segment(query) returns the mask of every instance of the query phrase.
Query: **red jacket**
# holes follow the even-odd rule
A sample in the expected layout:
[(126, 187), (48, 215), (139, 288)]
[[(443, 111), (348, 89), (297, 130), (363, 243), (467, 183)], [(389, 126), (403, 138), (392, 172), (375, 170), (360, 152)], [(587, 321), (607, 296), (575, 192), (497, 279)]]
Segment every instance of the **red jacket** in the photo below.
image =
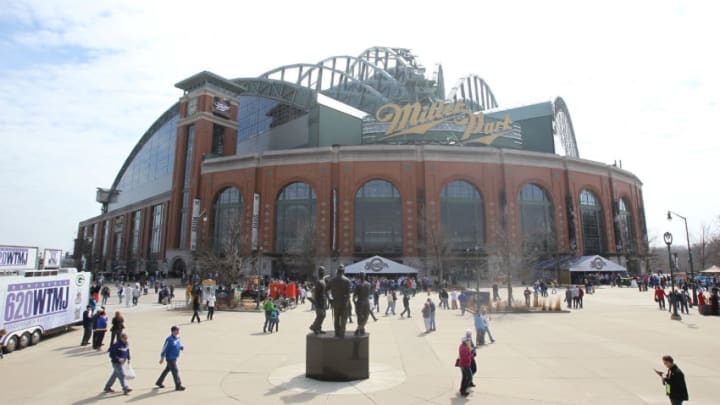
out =
[(466, 343), (462, 341), (459, 348), (459, 367), (470, 367), (472, 360), (472, 353), (470, 349)]
[(665, 294), (663, 290), (659, 288), (658, 287), (655, 291), (655, 298), (660, 299), (664, 299)]

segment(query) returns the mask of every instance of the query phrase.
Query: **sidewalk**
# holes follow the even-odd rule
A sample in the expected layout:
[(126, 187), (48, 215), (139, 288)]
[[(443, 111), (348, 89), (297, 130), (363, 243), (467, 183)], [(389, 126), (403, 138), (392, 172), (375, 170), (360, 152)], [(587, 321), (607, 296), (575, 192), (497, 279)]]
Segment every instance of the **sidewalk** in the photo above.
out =
[[(10, 354), (0, 361), (0, 378), (3, 388), (3, 402), (37, 404), (145, 403), (278, 404), (476, 404), (639, 404), (668, 404), (653, 368), (660, 368), (662, 354), (672, 354), (687, 376), (692, 405), (717, 405), (717, 382), (720, 378), (720, 353), (715, 349), (720, 331), (720, 319), (689, 314), (679, 321), (670, 321), (668, 313), (657, 310), (649, 294), (630, 289), (602, 289), (585, 299), (585, 308), (566, 314), (496, 314), (490, 326), (497, 343), (478, 349), (477, 387), (469, 398), (457, 397), (460, 372), (453, 366), (463, 331), (473, 327), (471, 315), (459, 316), (459, 311), (438, 310), (436, 332), (425, 335), (420, 310), (426, 295), (420, 294), (411, 300), (412, 318), (384, 317), (384, 305), (376, 323), (370, 320), (371, 379), (352, 383), (327, 383), (304, 379), (305, 336), (314, 317), (309, 304), (281, 314), (280, 331), (276, 334), (262, 334), (263, 313), (217, 311), (213, 321), (190, 324), (191, 311), (168, 311), (162, 306), (145, 302), (127, 312), (126, 321), (134, 367), (139, 378), (129, 383), (134, 390), (129, 396), (100, 393), (111, 371), (107, 354), (80, 347), (81, 328), (46, 340), (35, 346)], [(167, 389), (157, 390), (153, 385), (162, 368), (158, 363), (161, 346), (172, 324), (179, 325), (185, 350), (178, 363), (186, 392), (173, 392), (171, 380), (166, 380)], [(323, 327), (331, 331), (332, 320), (329, 312)], [(126, 307), (108, 305), (109, 312)]]

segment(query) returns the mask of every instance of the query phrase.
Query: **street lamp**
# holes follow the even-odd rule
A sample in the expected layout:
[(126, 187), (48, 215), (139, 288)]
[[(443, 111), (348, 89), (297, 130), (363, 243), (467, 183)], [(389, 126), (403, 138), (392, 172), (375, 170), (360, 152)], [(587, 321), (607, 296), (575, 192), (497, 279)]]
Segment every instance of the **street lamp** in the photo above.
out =
[(691, 279), (692, 295), (693, 305), (698, 305), (698, 302), (696, 286), (694, 274), (694, 267), (693, 260), (692, 251), (690, 243), (689, 236), (687, 221), (686, 217), (671, 211), (667, 211), (667, 218), (670, 222), (673, 218), (672, 217), (673, 214), (680, 218), (684, 221), (686, 234), (688, 252), (689, 256), (689, 263), (691, 275)]
[(672, 320), (681, 320), (681, 316), (677, 313), (677, 298), (675, 290), (675, 281), (673, 271), (674, 265), (671, 251), (671, 247), (673, 240), (673, 235), (669, 232), (665, 232), (663, 236), (665, 244), (667, 245), (669, 265), (670, 266), (671, 288), (672, 300), (670, 304), (672, 306), (673, 310), (671, 317)]

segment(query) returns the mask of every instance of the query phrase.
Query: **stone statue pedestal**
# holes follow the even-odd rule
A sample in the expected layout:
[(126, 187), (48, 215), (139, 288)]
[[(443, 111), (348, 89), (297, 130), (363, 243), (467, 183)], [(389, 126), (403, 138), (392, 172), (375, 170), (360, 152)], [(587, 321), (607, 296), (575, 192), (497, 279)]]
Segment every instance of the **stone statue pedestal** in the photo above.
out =
[(354, 336), (352, 332), (347, 332), (345, 338), (336, 338), (331, 330), (323, 335), (308, 334), (306, 340), (306, 377), (324, 381), (349, 381), (365, 379), (369, 378), (369, 335)]

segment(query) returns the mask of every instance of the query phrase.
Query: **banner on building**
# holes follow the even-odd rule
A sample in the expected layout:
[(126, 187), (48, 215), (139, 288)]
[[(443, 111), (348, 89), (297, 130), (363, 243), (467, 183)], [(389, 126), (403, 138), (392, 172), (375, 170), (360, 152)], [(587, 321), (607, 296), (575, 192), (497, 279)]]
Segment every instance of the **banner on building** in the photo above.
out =
[(258, 232), (260, 213), (260, 193), (254, 193), (253, 198), (252, 218), (251, 231), (251, 242), (252, 250), (258, 250)]
[(200, 216), (200, 204), (201, 200), (197, 198), (193, 199), (192, 214), (191, 228), (190, 241), (190, 251), (197, 251), (197, 238), (198, 228)]

